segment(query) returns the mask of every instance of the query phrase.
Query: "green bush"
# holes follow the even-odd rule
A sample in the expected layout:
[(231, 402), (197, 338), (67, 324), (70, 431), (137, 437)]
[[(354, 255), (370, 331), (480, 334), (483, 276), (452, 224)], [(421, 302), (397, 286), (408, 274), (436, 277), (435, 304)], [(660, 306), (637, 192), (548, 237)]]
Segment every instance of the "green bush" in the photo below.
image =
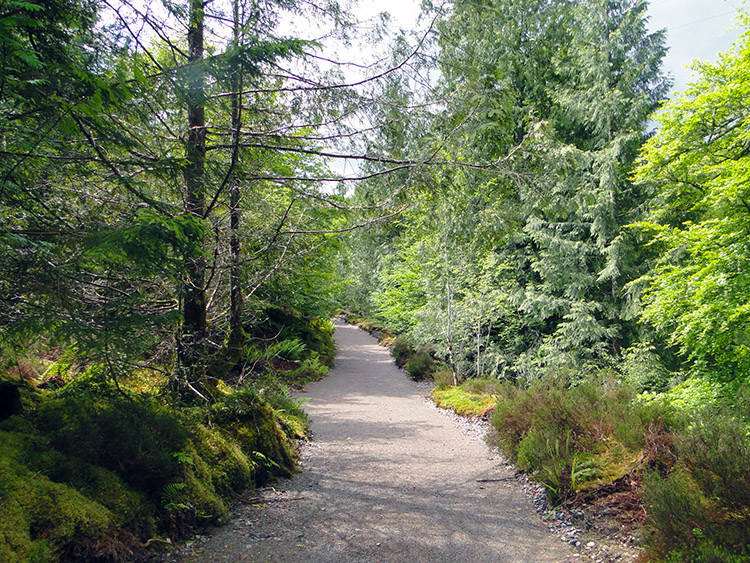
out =
[(292, 340), (296, 339), (305, 345), (308, 355), (301, 356), (302, 358), (309, 357), (309, 353), (316, 352), (320, 362), (327, 366), (332, 367), (336, 347), (333, 337), (333, 324), (330, 319), (319, 317), (309, 318), (292, 309), (279, 307), (269, 307), (264, 311), (265, 317), (263, 321), (244, 328), (248, 334), (266, 339)]
[(301, 401), (289, 397), (285, 389), (266, 395), (265, 398), (272, 407), (285, 434), (292, 440), (300, 440), (307, 439), (310, 431), (308, 416), (303, 409), (301, 405)]
[(666, 558), (666, 563), (750, 563), (750, 553), (746, 553), (740, 554), (734, 553), (724, 546), (718, 545), (705, 538), (699, 530), (694, 530), (696, 538), (696, 542), (695, 546), (689, 549), (682, 549), (671, 551)]
[(415, 353), (414, 345), (403, 335), (398, 335), (391, 346), (390, 352), (394, 359), (396, 364), (399, 368), (403, 368), (409, 360)]
[(649, 473), (644, 480), (644, 500), (648, 513), (646, 536), (646, 541), (651, 552), (662, 558), (670, 551), (681, 547), (692, 547), (695, 542), (694, 529), (705, 529), (708, 521), (708, 507), (704, 504), (704, 499), (695, 483), (686, 472), (676, 471), (664, 478), (655, 472)]
[(747, 423), (740, 419), (743, 413), (724, 408), (705, 410), (695, 417), (692, 425), (675, 440), (677, 459), (674, 471), (664, 478), (653, 476), (645, 482), (644, 493), (648, 508), (648, 548), (660, 558), (670, 553), (688, 554), (690, 561), (723, 561), (731, 559), (711, 559), (710, 554), (727, 551), (737, 562), (750, 551), (750, 468), (746, 462), (750, 457), (750, 439)]
[(500, 382), (497, 378), (481, 377), (471, 377), (462, 382), (461, 386), (466, 392), (479, 395), (479, 394), (488, 395), (496, 395), (498, 392)]
[(746, 423), (737, 420), (727, 412), (704, 411), (697, 419), (687, 435), (677, 443), (680, 462), (687, 468), (705, 496), (714, 500), (728, 512), (735, 514), (745, 512), (745, 517), (750, 518), (750, 444), (750, 436)]
[(435, 362), (431, 355), (426, 351), (422, 350), (417, 352), (406, 364), (406, 370), (410, 378), (416, 381), (423, 379), (431, 374), (433, 367), (434, 369)]
[(670, 378), (674, 376), (667, 370), (663, 362), (653, 346), (645, 343), (638, 343), (625, 351), (621, 367), (625, 380), (640, 391), (661, 392), (666, 391)]
[[(576, 385), (570, 385), (567, 379), (552, 377), (531, 382), (525, 389), (511, 382), (497, 383), (497, 402), (493, 415), (496, 445), (523, 470), (532, 474), (547, 486), (553, 501), (562, 501), (588, 480), (613, 480), (632, 470), (639, 453), (649, 447), (649, 436), (660, 436), (673, 424), (667, 406), (637, 403), (634, 389), (617, 383), (612, 375), (607, 373), (586, 378)], [(653, 440), (653, 447), (658, 450), (658, 440)]]

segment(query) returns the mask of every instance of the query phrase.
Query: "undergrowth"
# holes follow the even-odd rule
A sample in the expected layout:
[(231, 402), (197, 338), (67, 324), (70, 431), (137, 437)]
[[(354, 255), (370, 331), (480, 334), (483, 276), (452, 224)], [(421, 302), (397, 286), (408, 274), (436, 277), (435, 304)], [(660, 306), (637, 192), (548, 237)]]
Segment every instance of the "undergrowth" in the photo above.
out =
[[(176, 402), (167, 390), (168, 379), (163, 371), (142, 369), (119, 376), (116, 383), (101, 366), (79, 366), (63, 360), (27, 361), (19, 379), (17, 365), (0, 377), (4, 407), (0, 415), (0, 562), (112, 561), (142, 560), (149, 549), (180, 537), (205, 524), (223, 522), (232, 503), (247, 490), (295, 473), (297, 458), (295, 440), (305, 439), (309, 432), (308, 420), (298, 401), (291, 398), (284, 379), (294, 382), (323, 377), (333, 356), (332, 324), (323, 321), (297, 320), (285, 339), (270, 342), (271, 353), (295, 364), (286, 370), (269, 362), (260, 366), (246, 358), (245, 365), (256, 367), (231, 385), (220, 382), (212, 404), (191, 406)], [(54, 370), (54, 385), (47, 384), (50, 369)]]

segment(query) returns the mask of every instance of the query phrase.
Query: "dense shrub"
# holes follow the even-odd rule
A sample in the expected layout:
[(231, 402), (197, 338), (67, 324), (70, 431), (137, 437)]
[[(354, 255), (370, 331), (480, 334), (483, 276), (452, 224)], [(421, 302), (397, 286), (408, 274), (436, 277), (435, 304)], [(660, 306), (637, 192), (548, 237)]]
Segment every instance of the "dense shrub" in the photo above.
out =
[(390, 352), (394, 359), (396, 364), (399, 368), (403, 368), (411, 357), (416, 353), (413, 345), (407, 338), (400, 334), (393, 342)]
[[(493, 413), (496, 445), (523, 470), (535, 476), (547, 486), (553, 501), (562, 501), (588, 480), (612, 480), (622, 476), (632, 469), (636, 453), (647, 449), (649, 434), (660, 433), (675, 423), (668, 409), (662, 405), (637, 403), (635, 389), (619, 384), (609, 373), (586, 378), (577, 385), (570, 385), (567, 379), (551, 377), (534, 381), (525, 389), (512, 382), (499, 383), (497, 387), (498, 401)], [(658, 450), (659, 442), (654, 440), (653, 447)]]
[(433, 370), (432, 376), (435, 383), (435, 389), (445, 389), (449, 387), (453, 386), (454, 380), (454, 376), (452, 370), (448, 367), (444, 365), (440, 365)]
[(410, 358), (406, 364), (406, 370), (410, 378), (416, 381), (423, 379), (431, 374), (433, 367), (434, 369), (435, 362), (431, 355), (426, 351), (422, 350), (417, 352), (414, 356)]
[[(654, 474), (646, 481), (644, 492), (648, 509), (648, 544), (651, 551), (659, 557), (670, 555), (672, 561), (681, 553), (687, 561), (743, 561), (742, 556), (750, 553), (750, 468), (746, 462), (750, 457), (750, 438), (746, 422), (740, 419), (742, 414), (725, 410), (708, 409), (699, 414), (689, 428), (676, 439), (677, 462), (672, 472), (664, 478)], [(729, 554), (725, 559), (713, 554), (724, 553)]]
[(266, 339), (291, 340), (296, 339), (303, 343), (308, 353), (315, 352), (324, 365), (332, 367), (336, 347), (333, 338), (333, 324), (330, 319), (318, 317), (307, 317), (292, 309), (279, 307), (269, 307), (264, 312), (264, 318), (261, 322), (245, 327), (248, 334)]
[(735, 553), (723, 545), (718, 545), (702, 536), (699, 530), (694, 530), (694, 534), (696, 538), (695, 545), (691, 548), (686, 548), (675, 550), (669, 553), (666, 558), (666, 563), (750, 563), (750, 553), (746, 552), (741, 554)]

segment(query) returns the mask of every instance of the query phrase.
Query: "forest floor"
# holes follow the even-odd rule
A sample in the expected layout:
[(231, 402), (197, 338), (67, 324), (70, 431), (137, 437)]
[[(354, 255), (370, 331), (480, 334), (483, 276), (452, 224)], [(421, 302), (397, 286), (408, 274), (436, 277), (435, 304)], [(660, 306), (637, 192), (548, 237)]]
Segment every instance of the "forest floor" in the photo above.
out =
[(372, 336), (353, 326), (336, 323), (337, 364), (323, 381), (312, 383), (300, 396), (310, 417), (314, 440), (302, 447), (302, 472), (293, 479), (261, 491), (260, 501), (236, 504), (230, 523), (192, 541), (162, 559), (166, 562), (196, 563), (225, 561), (286, 562), (323, 561), (328, 562), (415, 561), (559, 563), (570, 561), (632, 561), (637, 553), (616, 541), (604, 542), (589, 529), (585, 531), (575, 527), (575, 513), (556, 511), (543, 518), (534, 506), (544, 494), (523, 479), (482, 441), (483, 424), (449, 416), (425, 399), (430, 390), (409, 380)]

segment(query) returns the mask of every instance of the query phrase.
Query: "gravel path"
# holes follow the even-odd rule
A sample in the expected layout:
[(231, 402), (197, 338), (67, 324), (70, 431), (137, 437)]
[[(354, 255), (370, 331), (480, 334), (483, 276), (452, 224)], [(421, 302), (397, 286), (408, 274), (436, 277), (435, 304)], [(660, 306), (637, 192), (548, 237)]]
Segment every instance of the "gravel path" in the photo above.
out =
[(337, 364), (323, 381), (311, 384), (301, 396), (310, 400), (304, 406), (311, 420), (315, 441), (303, 447), (303, 472), (291, 480), (263, 492), (263, 506), (241, 505), (235, 510), (233, 523), (192, 544), (181, 558), (186, 562), (245, 561), (270, 562), (441, 562), (490, 562), (557, 563), (567, 560), (573, 552), (544, 526), (510, 471), (488, 451), (487, 445), (460, 432), (453, 422), (426, 404), (423, 392), (395, 367), (387, 350), (379, 346), (377, 340), (354, 326), (336, 322)]

